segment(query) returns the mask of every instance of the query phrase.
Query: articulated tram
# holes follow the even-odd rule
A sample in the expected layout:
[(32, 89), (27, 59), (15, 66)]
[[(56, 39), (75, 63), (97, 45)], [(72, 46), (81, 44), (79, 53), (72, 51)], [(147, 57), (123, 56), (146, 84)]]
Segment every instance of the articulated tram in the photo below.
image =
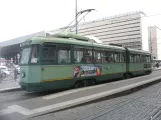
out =
[(107, 45), (90, 42), (89, 43), (90, 39), (86, 37), (71, 33), (64, 33), (62, 32), (46, 37), (34, 37), (20, 44), (22, 49), (21, 53), (20, 70), (21, 68), (20, 75), (20, 84), (21, 88), (27, 91), (41, 91), (63, 89), (73, 87), (77, 88), (84, 86), (92, 85), (98, 82), (107, 81), (111, 79), (122, 78), (128, 78), (133, 76), (149, 74), (152, 72), (152, 65), (151, 54), (148, 52), (140, 50), (128, 49), (128, 48), (111, 45)]

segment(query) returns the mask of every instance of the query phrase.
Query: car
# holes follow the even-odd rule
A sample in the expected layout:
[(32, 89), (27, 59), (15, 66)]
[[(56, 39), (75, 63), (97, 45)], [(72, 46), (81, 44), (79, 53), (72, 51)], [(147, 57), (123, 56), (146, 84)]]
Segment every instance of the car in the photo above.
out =
[(0, 75), (3, 77), (5, 77), (10, 74), (10, 72), (6, 66), (0, 66)]

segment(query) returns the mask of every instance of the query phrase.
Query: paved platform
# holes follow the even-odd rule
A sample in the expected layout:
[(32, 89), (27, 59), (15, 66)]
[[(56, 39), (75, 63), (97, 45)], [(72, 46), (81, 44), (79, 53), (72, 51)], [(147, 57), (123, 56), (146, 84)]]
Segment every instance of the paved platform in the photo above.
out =
[(102, 99), (98, 101), (92, 103), (63, 110), (55, 112), (48, 113), (43, 115), (28, 119), (29, 120), (161, 120), (161, 91), (161, 82), (156, 83), (158, 84), (154, 84), (138, 91), (128, 93), (123, 95), (119, 95), (112, 98), (111, 99), (107, 98)]
[(95, 86), (87, 87), (79, 89), (75, 89), (62, 92), (54, 94), (36, 98), (31, 99), (22, 101), (14, 105), (9, 106), (0, 110), (0, 115), (1, 117), (8, 116), (20, 116), (23, 118), (27, 118), (33, 116), (42, 114), (47, 113), (51, 111), (54, 111), (69, 107), (83, 103), (94, 100), (100, 98), (117, 93), (123, 91), (139, 86), (143, 85), (150, 82), (156, 81), (160, 79), (161, 79), (161, 75), (160, 71), (148, 75), (139, 77), (138, 77), (126, 80), (122, 80), (120, 81), (103, 84)]
[(0, 92), (8, 91), (11, 90), (20, 89), (20, 87), (18, 81), (11, 80), (9, 81), (2, 81), (0, 84)]
[(161, 70), (161, 66), (158, 68), (154, 67), (156, 68), (153, 68), (154, 71)]
[[(13, 77), (12, 75), (12, 77), (10, 76), (7, 77), (1, 80), (0, 85), (0, 92), (8, 91), (13, 90), (20, 89), (19, 80), (19, 78), (16, 79), (16, 81)], [(19, 77), (19, 76), (18, 75), (18, 77)]]

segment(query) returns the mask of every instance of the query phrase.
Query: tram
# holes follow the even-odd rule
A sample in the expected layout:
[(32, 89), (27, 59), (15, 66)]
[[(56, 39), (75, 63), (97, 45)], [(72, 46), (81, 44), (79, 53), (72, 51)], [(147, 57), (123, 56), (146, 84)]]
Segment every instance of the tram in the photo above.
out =
[(61, 32), (49, 36), (43, 37), (33, 37), (27, 40), (21, 44), (21, 51), (20, 70), (21, 68), (20, 75), (20, 80), (19, 85), (20, 83), (21, 88), (29, 92), (34, 91), (42, 91), (62, 89), (73, 87), (76, 88), (84, 86), (92, 85), (98, 82), (107, 81), (111, 79), (122, 78), (128, 78), (133, 76), (149, 74), (152, 72), (152, 65), (151, 54), (145, 51), (139, 50), (130, 49), (123, 47), (111, 45), (107, 45), (91, 42), (89, 38), (77, 34), (71, 33)]

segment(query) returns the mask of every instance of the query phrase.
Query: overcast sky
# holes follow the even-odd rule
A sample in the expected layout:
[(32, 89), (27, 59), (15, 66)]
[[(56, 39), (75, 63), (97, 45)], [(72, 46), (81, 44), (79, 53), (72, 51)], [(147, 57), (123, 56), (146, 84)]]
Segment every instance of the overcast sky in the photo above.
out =
[[(0, 24), (0, 41), (2, 41), (14, 38), (33, 33), (38, 32), (44, 30), (51, 30), (68, 25), (68, 23), (74, 19), (75, 13), (75, 0), (0, 0), (0, 13), (1, 17)], [(85, 19), (85, 21), (93, 20), (96, 19), (104, 17), (116, 15), (128, 12), (136, 11), (140, 10), (146, 13), (148, 15), (147, 16), (151, 15), (160, 14), (155, 16), (148, 17), (149, 21), (149, 25), (156, 25), (161, 28), (161, 6), (160, 8), (161, 2), (161, 0), (78, 0), (78, 11), (86, 9), (93, 8), (97, 10), (96, 12), (94, 11), (89, 14)]]

